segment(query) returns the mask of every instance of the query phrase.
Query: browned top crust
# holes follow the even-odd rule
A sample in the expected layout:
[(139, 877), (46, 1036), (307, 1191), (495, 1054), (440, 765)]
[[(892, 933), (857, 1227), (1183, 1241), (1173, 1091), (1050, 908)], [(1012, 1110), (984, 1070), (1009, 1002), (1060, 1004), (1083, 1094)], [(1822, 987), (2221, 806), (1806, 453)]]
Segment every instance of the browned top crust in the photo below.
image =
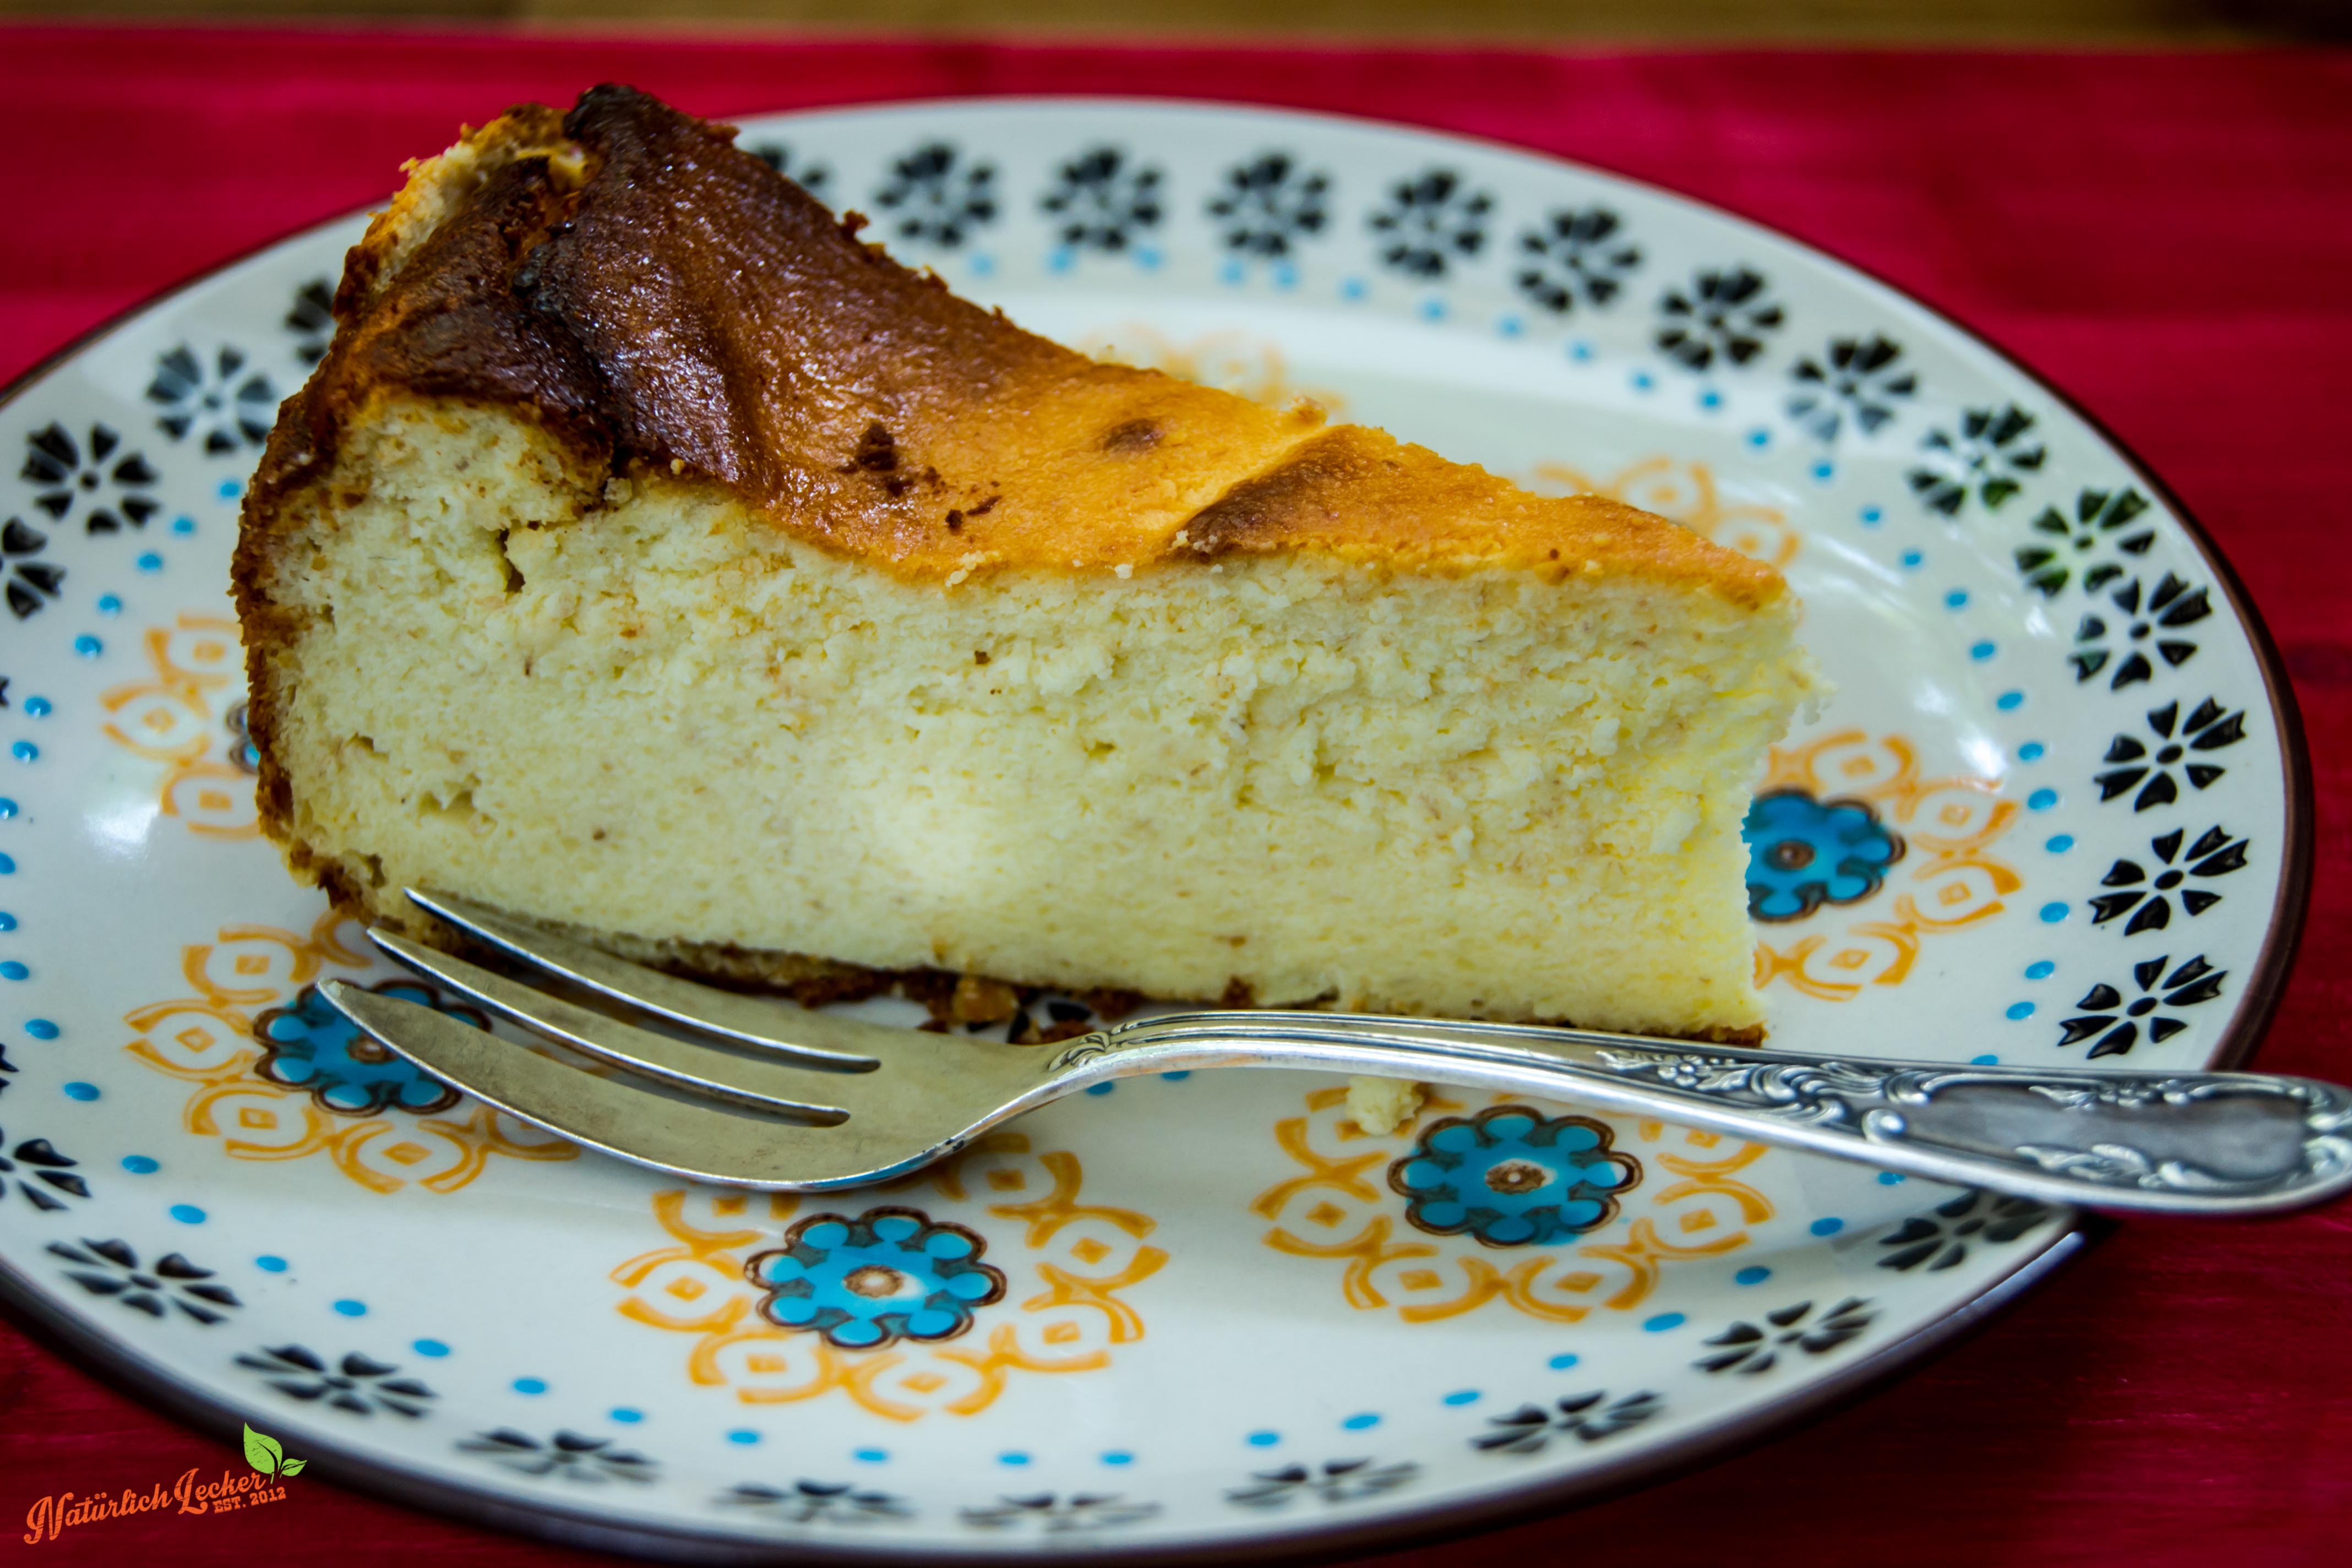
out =
[(407, 187), (352, 252), (337, 299), (338, 334), (312, 380), (284, 409), (247, 504), (247, 530), (267, 530), (285, 492), (321, 476), (345, 427), (387, 395), (504, 405), (536, 418), (589, 475), (656, 470), (717, 481), (793, 534), (920, 581), (1002, 568), (1139, 570), (1231, 555), (1312, 551), (1410, 571), (1518, 566), (1554, 574), (1624, 573), (1706, 584), (1735, 602), (1760, 605), (1783, 592), (1776, 572), (1645, 513), (1598, 498), (1540, 499), (1487, 473), (1360, 426), (1326, 427), (1311, 405), (1279, 412), (1150, 371), (1097, 363), (1027, 332), (894, 262), (796, 186), (732, 144), (733, 128), (696, 121), (631, 88), (600, 86), (561, 118), (542, 106), (521, 107), (413, 170)]

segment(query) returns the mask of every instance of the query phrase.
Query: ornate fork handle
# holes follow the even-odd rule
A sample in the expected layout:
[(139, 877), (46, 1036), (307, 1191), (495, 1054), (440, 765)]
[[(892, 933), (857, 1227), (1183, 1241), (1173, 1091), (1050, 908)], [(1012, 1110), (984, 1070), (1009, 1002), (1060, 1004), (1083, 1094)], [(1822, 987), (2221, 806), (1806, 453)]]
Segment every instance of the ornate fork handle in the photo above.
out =
[(1192, 1014), (1147, 1019), (1076, 1042), (1049, 1067), (1061, 1093), (1074, 1081), (1192, 1067), (1244, 1066), (1341, 1068), (1563, 1098), (1676, 1121), (1952, 1183), (2094, 1208), (2246, 1215), (2308, 1205), (2352, 1188), (2352, 1089), (2314, 1080), (2249, 1073), (2109, 1073), (1809, 1057), (1570, 1030), (1329, 1015), (1255, 1012)]

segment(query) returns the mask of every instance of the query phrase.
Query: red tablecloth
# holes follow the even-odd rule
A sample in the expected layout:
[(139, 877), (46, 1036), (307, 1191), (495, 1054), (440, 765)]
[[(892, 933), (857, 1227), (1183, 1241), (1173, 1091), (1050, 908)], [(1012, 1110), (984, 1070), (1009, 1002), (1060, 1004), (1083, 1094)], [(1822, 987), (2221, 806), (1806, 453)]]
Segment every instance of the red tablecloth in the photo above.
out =
[[(2352, 557), (2352, 55), (1535, 54), (819, 44), (374, 33), (0, 31), (0, 377), (182, 276), (388, 191), (397, 163), (519, 99), (566, 100), (597, 79), (630, 80), (706, 115), (961, 93), (1134, 92), (1307, 106), (1475, 132), (1649, 178), (1738, 209), (1854, 259), (1991, 336), (2081, 399), (2172, 483), (2236, 563), (2286, 652), (2307, 722), (2318, 789), (2318, 862), (2310, 934), (2261, 1066), (2352, 1079), (2352, 614), (2342, 582)], [(2276, 1224), (2129, 1226), (1981, 1335), (1866, 1402), (1726, 1463), (1583, 1511), (1392, 1560), (1423, 1568), (1497, 1561), (1830, 1564), (2343, 1564), (2352, 1545), (2352, 1206)], [(104, 1522), (39, 1547), (39, 1561), (64, 1563), (556, 1563), (572, 1555), (409, 1513), (306, 1477), (283, 1507), (217, 1520)], [(47, 1493), (106, 1491), (237, 1457), (159, 1417), (0, 1324), (0, 1525)]]

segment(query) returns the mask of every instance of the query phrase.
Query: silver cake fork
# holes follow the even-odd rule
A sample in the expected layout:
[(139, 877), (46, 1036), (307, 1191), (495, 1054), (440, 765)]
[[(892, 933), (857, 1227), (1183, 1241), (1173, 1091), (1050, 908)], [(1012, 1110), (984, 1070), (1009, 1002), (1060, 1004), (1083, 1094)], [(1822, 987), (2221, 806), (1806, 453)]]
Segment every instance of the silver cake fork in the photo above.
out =
[(598, 1004), (587, 1006), (380, 929), (370, 935), (383, 952), (443, 988), (626, 1076), (584, 1071), (434, 1009), (341, 980), (320, 990), (356, 1026), (435, 1077), (520, 1118), (586, 1146), (694, 1181), (784, 1191), (818, 1191), (893, 1179), (951, 1154), (991, 1126), (1112, 1078), (1241, 1066), (1354, 1071), (1571, 1100), (2048, 1202), (2116, 1210), (2252, 1215), (2316, 1203), (2352, 1187), (2352, 1090), (2315, 1080), (2250, 1073), (2125, 1073), (1948, 1065), (1751, 1050), (1573, 1029), (1289, 1011), (1193, 1012), (1150, 1017), (1049, 1046), (1019, 1046), (885, 1026), (697, 984), (611, 957), (531, 921), (465, 900), (411, 890), (410, 899), (475, 942)]

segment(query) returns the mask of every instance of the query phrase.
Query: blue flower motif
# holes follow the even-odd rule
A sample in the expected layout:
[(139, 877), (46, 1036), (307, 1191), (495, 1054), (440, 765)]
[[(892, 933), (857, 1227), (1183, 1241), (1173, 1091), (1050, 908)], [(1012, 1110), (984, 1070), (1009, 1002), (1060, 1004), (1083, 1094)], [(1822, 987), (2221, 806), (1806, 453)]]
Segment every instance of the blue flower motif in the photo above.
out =
[(1387, 1176), (1391, 1188), (1409, 1199), (1406, 1219), (1419, 1229), (1444, 1236), (1469, 1232), (1482, 1244), (1496, 1247), (1547, 1245), (1593, 1230), (1614, 1217), (1620, 1196), (1640, 1183), (1641, 1166), (1631, 1155), (1611, 1150), (1612, 1129), (1578, 1115), (1548, 1120), (1526, 1106), (1492, 1107), (1473, 1119), (1446, 1118), (1426, 1127), (1412, 1152), (1391, 1164)]
[(1747, 879), (1751, 917), (1765, 921), (1792, 921), (1811, 913), (1824, 903), (1850, 904), (1872, 896), (1882, 884), (1886, 869), (1902, 857), (1906, 847), (1901, 837), (1883, 825), (1871, 806), (1854, 800), (1817, 801), (1804, 791), (1791, 789), (1770, 792), (1753, 800), (1743, 825), (1743, 837), (1751, 852)]
[[(256, 1070), (268, 1080), (307, 1091), (323, 1110), (348, 1115), (369, 1115), (393, 1107), (422, 1114), (445, 1110), (457, 1104), (460, 1094), (363, 1034), (320, 996), (314, 985), (304, 987), (289, 1006), (268, 1010), (257, 1017), (253, 1033), (265, 1050)], [(428, 1006), (485, 1029), (488, 1020), (473, 1009), (440, 1002), (429, 987), (412, 982), (391, 982), (373, 987), (378, 993)]]
[(747, 1278), (770, 1290), (760, 1305), (761, 1313), (782, 1327), (814, 1330), (838, 1348), (862, 1350), (885, 1346), (901, 1338), (927, 1342), (951, 1339), (971, 1327), (974, 1309), (1002, 1299), (1007, 1286), (1002, 1271), (979, 1261), (986, 1242), (961, 1226), (936, 1221), (911, 1208), (877, 1207), (854, 1219), (829, 1214), (814, 1215), (795, 1225), (784, 1237), (784, 1247), (754, 1255), (746, 1264)]

